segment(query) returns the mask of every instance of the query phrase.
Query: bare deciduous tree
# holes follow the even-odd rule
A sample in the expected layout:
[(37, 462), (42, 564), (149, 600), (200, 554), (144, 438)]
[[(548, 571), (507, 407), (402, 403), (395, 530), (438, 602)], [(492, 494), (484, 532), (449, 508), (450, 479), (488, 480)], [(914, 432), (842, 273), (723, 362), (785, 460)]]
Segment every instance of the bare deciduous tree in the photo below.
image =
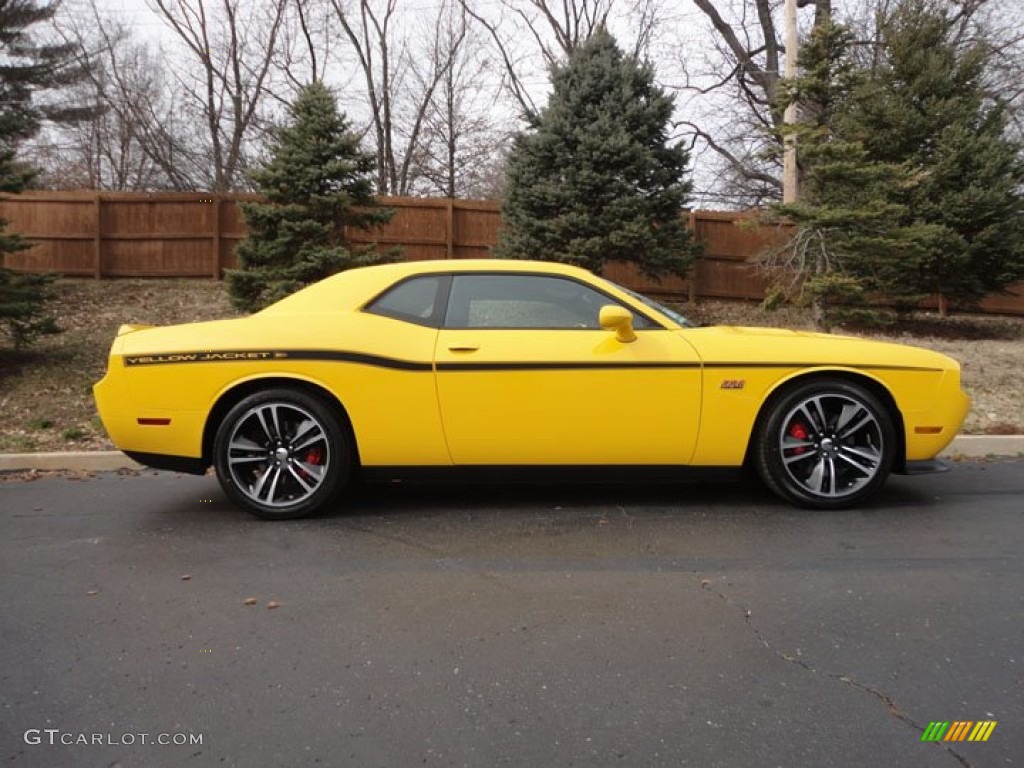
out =
[(260, 110), (269, 92), (269, 80), (278, 40), (289, 4), (288, 0), (218, 0), (148, 0), (150, 6), (167, 25), (191, 54), (197, 69), (178, 70), (175, 75), (184, 100), (203, 121), (212, 177), (210, 190), (225, 191), (246, 187), (247, 145), (256, 140), (263, 116)]
[[(415, 175), (419, 181), (417, 189), (429, 194), (440, 193), (447, 197), (494, 197), (499, 193), (504, 153), (502, 148), (510, 133), (493, 113), (495, 85), (486, 81), (494, 72), (476, 28), (469, 24), (468, 14), (460, 4), (453, 3), (447, 9), (447, 15), (439, 31), (437, 52), (445, 65), (442, 76), (426, 109), (414, 156)], [(428, 86), (419, 70), (413, 70), (423, 90)]]
[(446, 35), (453, 0), (443, 0), (431, 22), (429, 34), (417, 36), (408, 23), (400, 31), (395, 23), (398, 0), (330, 0), (336, 16), (353, 48), (364, 82), (378, 164), (377, 175), (377, 190), (379, 194), (408, 195), (415, 183), (416, 158), (426, 115), (432, 104), (439, 85), (449, 72), (462, 40), (462, 34)]
[(56, 24), (58, 35), (78, 49), (77, 63), (87, 77), (80, 87), (102, 107), (89, 121), (51, 136), (61, 149), (51, 154), (44, 166), (49, 183), (59, 186), (80, 186), (98, 189), (134, 190), (149, 189), (192, 189), (205, 187), (206, 174), (190, 146), (194, 137), (186, 115), (180, 107), (175, 89), (167, 81), (157, 55), (149, 45), (135, 41), (124, 23), (100, 13), (95, 0), (90, 0), (89, 4), (61, 17)]
[(781, 170), (778, 151), (783, 112), (777, 100), (784, 50), (776, 17), (781, 0), (692, 0), (707, 23), (708, 48), (701, 63), (683, 62), (683, 81), (675, 85), (684, 97), (686, 111), (696, 116), (679, 122), (678, 127), (692, 136), (702, 160), (717, 167), (714, 192), (728, 205), (755, 205), (781, 196)]
[[(527, 121), (532, 121), (538, 113), (538, 106), (528, 80), (544, 73), (552, 64), (561, 61), (601, 26), (607, 26), (616, 9), (616, 0), (562, 0), (558, 4), (545, 0), (500, 0), (496, 9), (482, 8), (471, 0), (458, 0), (466, 12), (488, 35), (501, 62), (504, 87), (514, 100)], [(659, 19), (660, 0), (633, 0), (627, 3), (620, 0), (621, 12), (617, 18), (629, 25), (633, 40), (624, 42), (624, 47), (637, 56), (645, 56), (652, 35)]]
[(270, 91), (273, 98), (285, 105), (289, 104), (302, 88), (314, 81), (324, 81), (335, 51), (335, 42), (338, 38), (337, 31), (333, 26), (333, 16), (328, 5), (320, 0), (290, 0), (289, 8), (279, 33), (277, 50), (272, 69), (277, 80), (287, 84), (289, 92)]

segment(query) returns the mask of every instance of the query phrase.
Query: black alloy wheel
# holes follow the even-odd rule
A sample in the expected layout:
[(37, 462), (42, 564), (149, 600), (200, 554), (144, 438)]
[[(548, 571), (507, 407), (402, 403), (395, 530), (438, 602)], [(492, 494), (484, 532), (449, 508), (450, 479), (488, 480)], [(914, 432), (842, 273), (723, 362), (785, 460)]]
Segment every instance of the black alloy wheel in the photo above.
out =
[(759, 475), (774, 492), (797, 505), (817, 509), (840, 509), (860, 503), (875, 493), (884, 483), (893, 465), (897, 440), (892, 418), (876, 396), (859, 384), (839, 379), (818, 379), (793, 387), (772, 404), (756, 438), (755, 459)]
[(245, 398), (232, 408), (219, 426), (214, 445), (214, 459), (218, 479), (226, 494), (239, 505), (258, 517), (274, 520), (293, 519), (313, 514), (332, 501), (346, 485), (352, 474), (354, 455), (351, 438), (333, 411), (317, 398), (297, 390), (274, 389), (257, 393)]

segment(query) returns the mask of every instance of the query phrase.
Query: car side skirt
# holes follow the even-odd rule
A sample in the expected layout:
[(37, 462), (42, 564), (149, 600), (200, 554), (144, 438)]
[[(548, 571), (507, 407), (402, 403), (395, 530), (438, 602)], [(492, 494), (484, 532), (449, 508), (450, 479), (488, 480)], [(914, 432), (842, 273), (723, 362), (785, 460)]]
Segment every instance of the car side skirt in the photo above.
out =
[[(530, 482), (560, 484), (588, 483), (593, 484), (609, 484), (629, 482), (664, 483), (709, 481), (714, 482), (738, 480), (743, 472), (743, 467), (731, 466), (642, 465), (521, 465), (415, 466), (398, 465), (394, 466), (360, 466), (360, 475), (369, 482), (388, 482), (398, 480), (421, 482)], [(200, 475), (205, 474), (209, 464), (201, 458), (131, 451), (123, 451), (130, 459), (153, 469)]]
[[(582, 465), (506, 466), (474, 465), (467, 466), (363, 466), (360, 471), (363, 478), (371, 482), (386, 482), (400, 480), (419, 482), (533, 482), (557, 484), (587, 483), (596, 484), (610, 484), (626, 482), (666, 483), (683, 482), (719, 482), (740, 479), (743, 467), (727, 466), (634, 465)], [(209, 464), (200, 458), (130, 451), (123, 451), (129, 458), (149, 468), (204, 476)], [(893, 474), (906, 475), (918, 475), (944, 473), (950, 470), (950, 465), (940, 460), (908, 461), (894, 468)]]
[(467, 465), (462, 466), (364, 466), (360, 468), (361, 477), (370, 482), (385, 482), (398, 480), (429, 483), (466, 482), (492, 483), (497, 482), (524, 482), (550, 484), (609, 484), (642, 482), (646, 483), (711, 482), (738, 480), (744, 469), (734, 466), (626, 465)]

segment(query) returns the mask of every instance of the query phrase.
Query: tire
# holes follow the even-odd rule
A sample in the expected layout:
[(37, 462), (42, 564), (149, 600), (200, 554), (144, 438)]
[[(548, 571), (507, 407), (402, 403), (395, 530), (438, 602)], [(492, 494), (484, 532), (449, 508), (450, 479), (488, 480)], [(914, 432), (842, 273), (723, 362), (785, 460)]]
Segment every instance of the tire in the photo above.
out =
[(321, 510), (341, 493), (352, 475), (355, 452), (349, 432), (332, 410), (319, 399), (300, 391), (288, 389), (273, 389), (248, 396), (233, 407), (219, 425), (214, 444), (214, 462), (218, 479), (225, 493), (238, 505), (260, 518), (271, 520), (294, 519), (311, 515)]
[(767, 486), (781, 497), (799, 506), (815, 509), (838, 509), (853, 506), (869, 498), (885, 483), (893, 465), (897, 441), (895, 428), (889, 412), (871, 392), (856, 383), (837, 379), (821, 379), (794, 386), (771, 403), (756, 437), (755, 462), (758, 473)]

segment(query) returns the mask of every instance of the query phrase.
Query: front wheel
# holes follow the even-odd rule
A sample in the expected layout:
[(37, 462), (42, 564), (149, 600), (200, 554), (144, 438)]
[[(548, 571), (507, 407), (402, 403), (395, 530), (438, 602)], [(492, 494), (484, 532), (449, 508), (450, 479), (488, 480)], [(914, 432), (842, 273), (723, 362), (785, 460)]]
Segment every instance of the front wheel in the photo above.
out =
[(232, 408), (219, 426), (214, 445), (214, 457), (218, 479), (224, 491), (231, 499), (251, 513), (264, 519), (283, 520), (311, 515), (325, 506), (341, 491), (351, 475), (354, 454), (349, 436), (334, 413), (320, 400), (298, 390), (276, 389), (257, 393), (245, 398)]
[(893, 464), (897, 439), (891, 416), (875, 396), (861, 385), (841, 380), (817, 380), (795, 387), (772, 404), (756, 438), (755, 454), (757, 470), (766, 484), (780, 496), (801, 506), (817, 509), (836, 509), (855, 505), (875, 493), (885, 481)]

